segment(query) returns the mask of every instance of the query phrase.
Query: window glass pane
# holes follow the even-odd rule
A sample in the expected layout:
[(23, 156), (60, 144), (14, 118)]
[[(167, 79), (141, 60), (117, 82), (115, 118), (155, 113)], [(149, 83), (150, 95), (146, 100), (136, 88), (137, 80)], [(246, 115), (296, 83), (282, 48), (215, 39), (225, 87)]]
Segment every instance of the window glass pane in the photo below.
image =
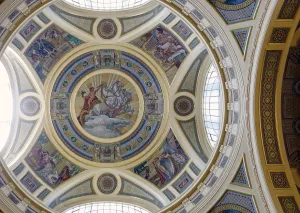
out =
[(128, 204), (122, 203), (106, 202), (103, 202), (99, 203), (91, 203), (85, 204), (78, 206), (73, 207), (63, 212), (66, 213), (76, 213), (74, 212), (83, 213), (152, 213), (140, 207), (135, 205)]
[(62, 0), (72, 5), (79, 7), (95, 10), (118, 10), (131, 8), (136, 7), (142, 5), (146, 3), (151, 0)]
[(10, 130), (12, 115), (13, 102), (11, 89), (10, 82), (7, 72), (7, 71), (2, 63), (0, 61), (0, 96), (1, 100), (5, 100), (5, 104), (1, 104), (0, 117), (0, 130), (1, 134), (0, 135), (0, 151), (2, 150), (6, 143)]
[(206, 77), (205, 87), (203, 99), (203, 109), (204, 125), (206, 129), (207, 137), (213, 147), (215, 146), (219, 137), (220, 131), (220, 80), (216, 70), (212, 65)]

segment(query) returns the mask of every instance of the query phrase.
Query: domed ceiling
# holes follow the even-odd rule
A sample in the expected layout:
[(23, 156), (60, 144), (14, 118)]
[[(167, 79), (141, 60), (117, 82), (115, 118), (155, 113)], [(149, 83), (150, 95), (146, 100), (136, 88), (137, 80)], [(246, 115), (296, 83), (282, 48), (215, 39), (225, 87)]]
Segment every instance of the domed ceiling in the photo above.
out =
[[(6, 68), (14, 70), (12, 88), (15, 98), (15, 115), (19, 118), (12, 123), (10, 138), (13, 142), (5, 147), (4, 161), (18, 183), (34, 199), (47, 208), (58, 211), (63, 211), (77, 204), (95, 201), (121, 201), (139, 205), (153, 212), (157, 212), (175, 204), (178, 199), (185, 195), (206, 175), (208, 187), (213, 185), (217, 179), (216, 173), (207, 177), (208, 173), (217, 157), (222, 169), (227, 162), (230, 151), (218, 157), (216, 149), (219, 145), (220, 138), (224, 137), (224, 119), (227, 118), (224, 103), (227, 97), (223, 90), (223, 74), (219, 73), (214, 57), (203, 38), (191, 23), (174, 10), (153, 0), (145, 5), (125, 11), (110, 13), (103, 11), (86, 11), (63, 2), (58, 2), (46, 8), (22, 26), (5, 52), (3, 61)], [(239, 115), (236, 111), (230, 121), (237, 123)], [(227, 137), (232, 146), (234, 136)]]
[(298, 101), (297, 56), (299, 35), (299, 1), (269, 0), (169, 0), (165, 1), (129, 0), (120, 1), (92, 0), (0, 0), (1, 19), (0, 30), (1, 61), (0, 66), (0, 95), (2, 103), (0, 113), (0, 212), (88, 212), (96, 209), (100, 212), (109, 208), (119, 211), (166, 212), (170, 213), (203, 212), (217, 213), (222, 212), (299, 212), (299, 186), (297, 138), (299, 120), (296, 108), (291, 106)]

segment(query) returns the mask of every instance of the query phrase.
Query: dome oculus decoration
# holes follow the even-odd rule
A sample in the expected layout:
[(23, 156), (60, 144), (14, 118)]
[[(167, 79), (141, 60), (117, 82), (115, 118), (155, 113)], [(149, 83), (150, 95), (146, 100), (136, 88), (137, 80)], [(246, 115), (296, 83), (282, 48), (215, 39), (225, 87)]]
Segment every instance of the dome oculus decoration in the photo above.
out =
[(151, 0), (62, 0), (74, 6), (87, 9), (94, 10), (121, 10), (133, 8), (143, 5), (150, 1)]

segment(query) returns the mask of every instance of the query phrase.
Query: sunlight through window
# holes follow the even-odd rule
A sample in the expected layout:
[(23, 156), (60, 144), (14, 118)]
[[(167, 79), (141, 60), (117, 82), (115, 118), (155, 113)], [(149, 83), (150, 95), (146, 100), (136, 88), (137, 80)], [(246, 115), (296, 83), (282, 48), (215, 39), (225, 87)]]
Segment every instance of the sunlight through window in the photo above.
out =
[(0, 133), (1, 131), (0, 138), (0, 151), (2, 150), (5, 145), (10, 131), (10, 127), (12, 116), (12, 94), (10, 85), (10, 81), (6, 70), (1, 61), (0, 63), (0, 97), (2, 101), (1, 100), (0, 115)]
[(212, 65), (206, 77), (205, 87), (203, 101), (203, 105), (204, 123), (206, 130), (207, 136), (210, 142), (213, 147), (215, 146), (219, 137), (220, 131), (220, 82), (219, 77), (216, 70)]
[(150, 1), (151, 0), (62, 0), (74, 6), (94, 10), (119, 10), (133, 8), (144, 4)]
[(99, 203), (91, 203), (79, 205), (75, 207), (73, 207), (65, 211), (64, 213), (152, 213), (140, 207), (130, 204), (123, 203), (107, 202), (101, 202)]

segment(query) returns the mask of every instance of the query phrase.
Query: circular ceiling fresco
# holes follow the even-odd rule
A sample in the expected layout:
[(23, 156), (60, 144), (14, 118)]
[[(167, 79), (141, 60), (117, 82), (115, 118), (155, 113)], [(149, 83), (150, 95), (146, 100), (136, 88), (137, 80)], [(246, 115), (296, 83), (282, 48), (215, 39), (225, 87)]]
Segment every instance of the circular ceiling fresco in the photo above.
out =
[(75, 115), (81, 127), (90, 134), (103, 140), (104, 138), (112, 139), (116, 138), (119, 140), (125, 136), (130, 134), (135, 128), (133, 127), (135, 123), (139, 124), (143, 113), (143, 108), (140, 110), (140, 99), (142, 99), (142, 93), (134, 87), (135, 83), (130, 78), (126, 79), (126, 75), (123, 76), (115, 70), (111, 70), (110, 72), (103, 71), (96, 75), (88, 78), (80, 87), (76, 94), (75, 102), (73, 104)]
[(51, 99), (50, 103), (51, 107), (50, 111), (52, 123), (59, 140), (77, 155), (94, 162), (109, 163), (124, 161), (138, 154), (146, 148), (153, 140), (158, 139), (159, 134), (157, 134), (166, 115), (164, 96), (161, 85), (166, 86), (164, 82), (158, 79), (151, 69), (139, 58), (127, 52), (116, 49), (97, 49), (83, 54), (73, 59), (59, 74), (56, 79), (52, 79), (54, 83), (51, 95)]

